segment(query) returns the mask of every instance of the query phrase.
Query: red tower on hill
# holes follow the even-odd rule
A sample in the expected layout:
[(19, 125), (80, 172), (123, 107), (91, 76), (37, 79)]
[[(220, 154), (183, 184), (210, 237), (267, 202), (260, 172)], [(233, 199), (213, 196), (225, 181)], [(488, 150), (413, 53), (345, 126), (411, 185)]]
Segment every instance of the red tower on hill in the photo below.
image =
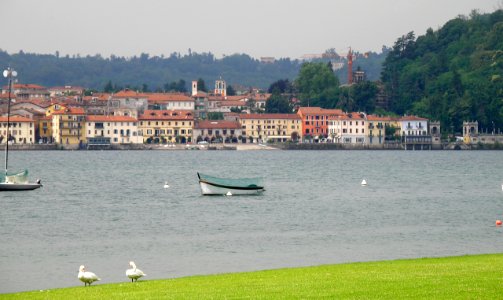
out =
[(353, 82), (353, 74), (352, 70), (353, 58), (353, 54), (351, 48), (349, 48), (349, 50), (347, 54), (348, 64), (348, 84), (352, 84)]

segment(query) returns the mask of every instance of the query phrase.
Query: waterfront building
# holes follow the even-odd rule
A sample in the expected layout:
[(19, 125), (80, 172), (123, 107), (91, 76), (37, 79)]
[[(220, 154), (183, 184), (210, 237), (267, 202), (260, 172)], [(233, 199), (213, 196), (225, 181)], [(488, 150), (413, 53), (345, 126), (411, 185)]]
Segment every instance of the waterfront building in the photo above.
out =
[(9, 135), (7, 132), (7, 116), (0, 116), (0, 143), (6, 144), (8, 135), (12, 143), (19, 144), (31, 144), (35, 142), (35, 128), (33, 120), (25, 117), (17, 116), (11, 116), (9, 120), (10, 125), (9, 128)]
[(355, 112), (342, 115), (335, 115), (329, 116), (328, 135), (328, 140), (329, 140), (335, 143), (354, 144), (358, 144), (362, 145), (367, 143), (367, 134), (366, 129), (368, 130), (366, 122), (366, 117), (364, 113)]
[(110, 144), (143, 144), (143, 137), (138, 134), (138, 120), (129, 116), (117, 116), (95, 115), (88, 115), (86, 118), (86, 137), (88, 141), (93, 138), (106, 138)]
[(432, 138), (432, 149), (437, 150), (443, 149), (442, 148), (441, 134), (440, 127), (440, 121), (431, 121), (429, 124), (429, 132)]
[(192, 111), (184, 110), (147, 110), (138, 117), (139, 125), (139, 133), (143, 138), (143, 143), (188, 143), (192, 142), (192, 132), (194, 120), (193, 113)]
[(367, 140), (369, 145), (382, 145), (386, 143), (390, 143), (394, 140), (395, 136), (399, 137), (401, 132), (400, 131), (401, 128), (397, 118), (387, 116), (367, 115), (368, 131), (368, 136)]
[(328, 130), (329, 121), (329, 117), (333, 118), (337, 116), (341, 116), (344, 115), (343, 111), (339, 109), (325, 109), (318, 107), (300, 107), (297, 112), (301, 119), (302, 127), (302, 135), (305, 142), (310, 142), (312, 141), (317, 142), (323, 138), (327, 138), (329, 133)]
[(367, 115), (368, 131), (368, 138), (367, 140), (369, 145), (383, 145), (385, 141), (386, 133), (386, 124), (390, 125), (389, 124), (391, 117), (385, 117), (373, 115)]
[(500, 130), (495, 128), (495, 127), (484, 130), (479, 130), (479, 126), (478, 121), (463, 121), (463, 142), (466, 144), (494, 144), (498, 143), (499, 144), (503, 144), (503, 134)]
[(270, 141), (275, 142), (283, 142), (302, 139), (303, 134), (302, 129), (302, 120), (300, 116), (296, 114), (240, 114), (241, 125), (243, 130), (243, 136), (253, 143)]
[(193, 137), (195, 142), (199, 142), (203, 141), (215, 143), (238, 143), (239, 139), (243, 139), (242, 131), (240, 123), (235, 121), (217, 120), (201, 120), (196, 123), (194, 127), (193, 133)]
[(404, 116), (398, 119), (398, 124), (400, 125), (400, 129), (402, 138), (402, 144), (405, 150), (416, 150), (431, 149), (432, 141), (431, 135), (428, 134), (428, 119), (422, 118), (415, 116)]
[(69, 107), (65, 109), (53, 112), (52, 115), (52, 131), (54, 142), (59, 144), (70, 145), (81, 145), (86, 142), (85, 133), (85, 112), (83, 108), (79, 107)]
[(38, 142), (41, 143), (53, 143), (54, 141), (52, 127), (52, 116), (44, 116), (38, 119)]

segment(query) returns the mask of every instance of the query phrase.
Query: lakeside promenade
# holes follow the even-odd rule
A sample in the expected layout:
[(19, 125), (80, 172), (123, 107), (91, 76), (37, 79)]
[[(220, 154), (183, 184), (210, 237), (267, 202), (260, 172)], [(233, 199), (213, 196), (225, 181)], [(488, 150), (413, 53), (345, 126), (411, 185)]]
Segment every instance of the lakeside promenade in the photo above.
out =
[[(87, 147), (80, 148), (76, 145), (44, 144), (17, 144), (9, 145), (9, 150), (15, 151), (18, 150), (26, 151), (31, 150), (95, 150), (232, 150), (245, 151), (268, 150), (405, 150), (402, 144), (393, 144), (376, 146), (364, 144), (315, 143), (283, 143), (263, 144), (219, 143), (217, 144), (207, 144), (203, 145), (195, 144), (113, 144), (106, 147), (94, 149), (87, 149)], [(453, 143), (443, 144), (438, 147), (431, 150), (503, 150), (503, 146), (498, 144), (497, 145), (477, 144), (466, 144), (457, 142)], [(6, 148), (3, 143), (0, 147), (0, 152)], [(420, 150), (409, 150), (406, 151), (432, 151), (428, 149)]]

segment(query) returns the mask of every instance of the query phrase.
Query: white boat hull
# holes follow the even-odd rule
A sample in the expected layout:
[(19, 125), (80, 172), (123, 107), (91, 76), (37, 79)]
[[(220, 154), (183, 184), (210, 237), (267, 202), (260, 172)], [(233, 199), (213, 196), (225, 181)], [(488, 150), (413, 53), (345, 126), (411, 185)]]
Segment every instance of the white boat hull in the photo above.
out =
[(18, 191), (33, 190), (42, 187), (42, 184), (36, 183), (8, 183), (2, 182), (4, 183), (0, 183), (0, 191)]
[(203, 195), (228, 195), (229, 191), (233, 195), (256, 195), (261, 193), (265, 190), (263, 187), (249, 188), (227, 187), (214, 185), (206, 182), (200, 181), (201, 191)]

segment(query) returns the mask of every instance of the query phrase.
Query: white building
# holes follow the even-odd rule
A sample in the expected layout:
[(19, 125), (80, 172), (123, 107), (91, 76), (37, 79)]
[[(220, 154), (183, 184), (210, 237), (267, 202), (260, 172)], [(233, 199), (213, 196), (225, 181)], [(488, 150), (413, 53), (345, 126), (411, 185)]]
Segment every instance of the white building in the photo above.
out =
[(354, 144), (365, 144), (368, 136), (366, 129), (367, 125), (365, 113), (359, 113), (355, 112), (353, 113), (349, 113), (344, 115), (332, 116), (329, 117), (328, 126), (328, 140), (335, 143)]
[(101, 137), (109, 138), (111, 144), (143, 144), (143, 137), (138, 134), (138, 120), (129, 116), (115, 116), (93, 115), (88, 115), (86, 118), (86, 139)]

